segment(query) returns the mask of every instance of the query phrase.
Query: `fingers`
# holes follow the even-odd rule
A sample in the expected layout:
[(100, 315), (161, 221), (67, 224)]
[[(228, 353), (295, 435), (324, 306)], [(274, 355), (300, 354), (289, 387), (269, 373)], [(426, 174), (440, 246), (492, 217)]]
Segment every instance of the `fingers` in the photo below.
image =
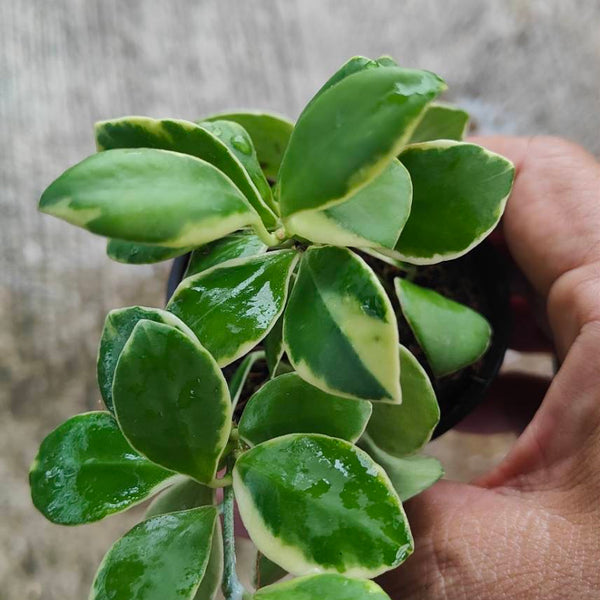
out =
[(546, 296), (552, 284), (563, 274), (569, 270), (600, 258), (599, 234), (600, 230), (600, 202), (598, 198), (600, 187), (600, 168), (595, 159), (580, 147), (560, 138), (544, 137), (519, 138), (515, 137), (493, 136), (489, 137), (473, 137), (473, 141), (512, 160), (516, 168), (516, 176), (512, 194), (508, 202), (503, 221), (503, 230), (510, 252), (521, 269), (539, 293)]

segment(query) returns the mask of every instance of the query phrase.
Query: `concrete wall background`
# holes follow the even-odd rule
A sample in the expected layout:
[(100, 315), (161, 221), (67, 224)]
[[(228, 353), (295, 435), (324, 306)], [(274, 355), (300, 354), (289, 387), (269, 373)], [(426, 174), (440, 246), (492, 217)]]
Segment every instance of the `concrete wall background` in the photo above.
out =
[[(139, 509), (101, 523), (70, 530), (48, 524), (31, 506), (26, 472), (43, 436), (68, 416), (100, 406), (94, 367), (97, 342), (105, 314), (110, 308), (132, 304), (161, 305), (166, 266), (130, 267), (108, 262), (102, 240), (36, 212), (36, 202), (42, 189), (65, 168), (93, 152), (92, 123), (99, 119), (130, 114), (194, 119), (212, 111), (241, 106), (271, 109), (293, 117), (331, 72), (353, 54), (393, 54), (402, 64), (438, 71), (450, 85), (448, 97), (471, 110), (480, 132), (549, 133), (570, 137), (598, 155), (600, 146), (600, 4), (595, 0), (345, 0), (237, 0), (173, 0), (166, 2), (147, 0), (0, 0), (0, 371), (0, 600), (84, 598), (99, 560), (112, 541), (140, 517)], [(451, 437), (447, 452), (450, 473), (466, 478), (465, 447)], [(484, 457), (479, 469), (504, 450), (503, 442), (469, 440), (468, 448)]]

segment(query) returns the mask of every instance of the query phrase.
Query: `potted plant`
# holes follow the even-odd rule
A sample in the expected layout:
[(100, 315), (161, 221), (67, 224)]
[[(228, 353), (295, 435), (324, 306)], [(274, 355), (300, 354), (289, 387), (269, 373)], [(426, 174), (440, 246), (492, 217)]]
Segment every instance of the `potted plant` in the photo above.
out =
[[(109, 238), (108, 255), (126, 263), (155, 262), (186, 255), (173, 277), (181, 280), (164, 309), (136, 306), (114, 310), (107, 316), (98, 353), (98, 382), (107, 410), (76, 415), (46, 437), (29, 473), (34, 504), (52, 522), (71, 525), (95, 521), (138, 504), (166, 488), (150, 506), (145, 519), (112, 546), (99, 568), (90, 598), (119, 600), (211, 599), (220, 586), (226, 599), (382, 599), (388, 596), (370, 579), (401, 564), (413, 551), (413, 540), (401, 503), (435, 482), (443, 473), (438, 461), (418, 453), (439, 423), (440, 413), (433, 386), (484, 362), (493, 336), (489, 320), (470, 307), (447, 297), (472, 284), (473, 267), (442, 269), (477, 246), (498, 224), (511, 188), (514, 168), (508, 160), (462, 140), (468, 115), (455, 107), (433, 102), (446, 85), (432, 72), (401, 68), (389, 57), (372, 60), (356, 56), (332, 76), (308, 104), (294, 126), (283, 118), (257, 112), (219, 115), (197, 122), (128, 117), (96, 124), (97, 153), (66, 171), (41, 195), (40, 210)], [(242, 588), (235, 569), (234, 502), (258, 553), (254, 590)], [(297, 578), (274, 583), (288, 572)], [(491, 361), (496, 369), (503, 346)]]

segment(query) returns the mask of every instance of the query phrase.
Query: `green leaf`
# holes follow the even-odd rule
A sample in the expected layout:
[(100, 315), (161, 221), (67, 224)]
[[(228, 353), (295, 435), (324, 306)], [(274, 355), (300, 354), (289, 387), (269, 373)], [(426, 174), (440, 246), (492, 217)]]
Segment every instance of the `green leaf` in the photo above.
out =
[(256, 564), (253, 582), (255, 588), (257, 589), (274, 583), (285, 577), (288, 573), (278, 565), (257, 551)]
[(199, 483), (192, 479), (185, 478), (167, 489), (155, 498), (149, 506), (145, 516), (146, 519), (154, 516), (203, 506), (214, 505), (215, 501), (215, 491), (214, 489)]
[(353, 194), (344, 202), (322, 210), (304, 211), (290, 216), (286, 223), (287, 231), (318, 243), (364, 247), (385, 247), (393, 249), (409, 216), (412, 196), (412, 184), (408, 172), (397, 159), (393, 159), (385, 170), (373, 180)]
[(97, 375), (100, 391), (106, 406), (110, 412), (114, 414), (112, 390), (115, 369), (122, 350), (136, 324), (143, 319), (150, 320), (169, 325), (177, 328), (190, 337), (195, 337), (193, 333), (182, 321), (166, 310), (136, 306), (116, 309), (109, 312), (106, 318), (99, 347), (97, 362)]
[(395, 282), (396, 290), (403, 314), (425, 354), (434, 374), (438, 377), (457, 371), (477, 361), (486, 351), (489, 346), (492, 332), (490, 324), (483, 316), (466, 306), (449, 299), (430, 289), (424, 288), (404, 279), (396, 278)]
[(394, 488), (403, 502), (417, 495), (434, 484), (445, 474), (440, 462), (433, 457), (422, 455), (412, 455), (401, 457), (396, 457), (387, 453), (377, 446), (366, 433), (361, 440), (361, 444), (368, 453), (386, 472)]
[(259, 360), (265, 358), (264, 352), (260, 351), (256, 351), (247, 355), (243, 360), (229, 381), (229, 387), (233, 409), (234, 411), (248, 376), (255, 363)]
[[(150, 148), (168, 150), (193, 156), (210, 163), (229, 177), (259, 214), (267, 226), (273, 226), (277, 218), (264, 202), (251, 174), (245, 166), (254, 157), (254, 162), (249, 165), (251, 169), (257, 161), (251, 143), (248, 151), (244, 153), (239, 152), (228, 137), (221, 137), (217, 132), (189, 121), (169, 119), (158, 120), (146, 117), (125, 117), (118, 119), (100, 122), (95, 125), (95, 130), (98, 149), (103, 150), (122, 148)], [(247, 135), (242, 128), (233, 135), (246, 141)]]
[(440, 412), (433, 387), (426, 372), (413, 355), (405, 347), (401, 346), (399, 351), (401, 370), (400, 380), (402, 392), (402, 404), (398, 405), (383, 403), (373, 403), (373, 414), (368, 424), (367, 431), (369, 435), (378, 446), (387, 452), (395, 456), (402, 456), (413, 453), (425, 445), (431, 438), (432, 433), (440, 419)]
[(251, 137), (241, 125), (233, 121), (221, 120), (200, 122), (199, 126), (210, 132), (227, 145), (230, 150), (242, 165), (246, 171), (259, 195), (261, 202), (255, 207), (265, 222), (268, 226), (272, 226), (278, 221), (274, 212), (276, 208), (271, 189), (261, 169)]
[(478, 244), (494, 229), (503, 213), (513, 183), (514, 167), (508, 160), (473, 144), (443, 140), (409, 146), (398, 156), (410, 174), (413, 185), (413, 200), (411, 213), (396, 246), (400, 259), (416, 264), (431, 264), (461, 256)]
[(91, 412), (78, 415), (66, 421), (45, 438), (31, 467), (29, 477), (33, 503), (46, 518), (55, 523), (66, 525), (75, 525), (97, 521), (111, 514), (121, 512), (143, 501), (174, 481), (177, 475), (158, 466), (137, 453), (124, 438), (114, 418), (107, 412)]
[[(152, 502), (146, 514), (146, 519), (154, 516), (205, 506), (213, 505), (215, 501), (215, 490), (190, 479), (186, 479), (168, 489)], [(223, 571), (223, 540), (219, 522), (217, 519), (213, 535), (209, 560), (201, 583), (195, 595), (195, 600), (212, 600), (221, 584)]]
[(303, 255), (298, 274), (285, 312), (283, 332), (288, 358), (300, 376), (313, 385), (329, 393), (353, 398), (401, 402), (397, 322), (392, 306), (380, 282), (365, 262), (349, 250), (330, 246), (309, 248)]
[(455, 106), (444, 103), (437, 103), (433, 102), (428, 106), (421, 120), (411, 136), (410, 144), (442, 139), (459, 141), (463, 139), (466, 131), (469, 119), (469, 114), (465, 111)]
[(390, 600), (389, 596), (373, 581), (353, 579), (337, 574), (322, 574), (320, 575), (310, 575), (270, 586), (257, 591), (253, 597), (253, 600)]
[(202, 483), (210, 484), (215, 477), (220, 456), (227, 443), (231, 425), (232, 409), (227, 385), (216, 362), (198, 341), (167, 325), (142, 319), (135, 326), (121, 353), (115, 372), (113, 387), (113, 398), (118, 422), (126, 437), (137, 450), (155, 462), (173, 470), (190, 476)]
[(216, 265), (235, 258), (240, 258), (262, 254), (266, 251), (267, 247), (260, 238), (250, 231), (245, 230), (233, 233), (223, 238), (200, 247), (193, 251), (185, 273), (184, 277), (189, 277)]
[(260, 165), (266, 177), (272, 180), (276, 179), (284, 152), (287, 147), (291, 133), (294, 127), (293, 123), (286, 118), (279, 115), (260, 112), (243, 111), (245, 112), (223, 113), (209, 117), (204, 121), (221, 120), (234, 121), (244, 127), (252, 139)]
[(234, 491), (243, 523), (258, 549), (270, 559), (295, 575), (323, 572), (339, 572), (355, 577), (373, 577), (395, 567), (409, 556), (413, 548), (413, 541), (402, 506), (385, 473), (366, 453), (345, 441), (321, 435), (300, 435), (292, 434), (262, 443), (245, 453), (238, 459), (233, 472)]
[(280, 204), (284, 218), (303, 210), (322, 209), (341, 202), (383, 171), (406, 142), (426, 105), (445, 87), (440, 77), (428, 72), (389, 67), (365, 69), (346, 77), (319, 96), (301, 116), (292, 134), (280, 171)]
[(164, 600), (168, 599), (193, 600), (205, 574), (209, 561), (213, 536), (217, 526), (217, 510), (213, 507), (203, 507), (185, 511), (156, 516), (137, 525), (114, 544), (105, 556), (96, 575), (89, 600)]
[(91, 156), (66, 171), (45, 190), (40, 201), (39, 209), (99, 235), (135, 242), (181, 248), (205, 244), (250, 224), (266, 239), (270, 239), (258, 215), (230, 179), (210, 163), (189, 155), (149, 148), (108, 150)]
[(284, 353), (283, 340), (283, 313), (276, 322), (271, 330), (264, 339), (263, 343), (267, 364), (271, 378), (276, 376), (277, 370)]
[(180, 284), (166, 308), (180, 318), (190, 327), (220, 365), (224, 366), (244, 355), (266, 336), (284, 309), (291, 274), (299, 254), (293, 250), (282, 250), (267, 253), (263, 255), (232, 260), (187, 278)]
[(107, 254), (112, 260), (127, 264), (150, 264), (165, 261), (187, 253), (191, 251), (194, 247), (174, 248), (136, 243), (123, 240), (109, 239), (107, 245)]
[(320, 433), (354, 442), (362, 435), (371, 415), (371, 403), (359, 400), (350, 400), (329, 394), (318, 389), (303, 380), (295, 372), (277, 377), (268, 382), (253, 395), (246, 406), (239, 424), (240, 436), (252, 446), (270, 439), (290, 433)]

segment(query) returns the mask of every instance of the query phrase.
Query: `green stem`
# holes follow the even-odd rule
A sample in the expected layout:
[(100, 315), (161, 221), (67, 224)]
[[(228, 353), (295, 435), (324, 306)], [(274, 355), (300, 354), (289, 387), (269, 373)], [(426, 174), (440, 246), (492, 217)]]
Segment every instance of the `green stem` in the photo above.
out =
[[(223, 523), (223, 540), (224, 562), (224, 570), (222, 584), (222, 590), (225, 600), (245, 600), (250, 598), (250, 596), (240, 582), (237, 575), (236, 568), (235, 538), (234, 529), (234, 495), (233, 486), (225, 487), (222, 505)], [(234, 461), (233, 457), (228, 458), (227, 472), (229, 473), (233, 466)]]

